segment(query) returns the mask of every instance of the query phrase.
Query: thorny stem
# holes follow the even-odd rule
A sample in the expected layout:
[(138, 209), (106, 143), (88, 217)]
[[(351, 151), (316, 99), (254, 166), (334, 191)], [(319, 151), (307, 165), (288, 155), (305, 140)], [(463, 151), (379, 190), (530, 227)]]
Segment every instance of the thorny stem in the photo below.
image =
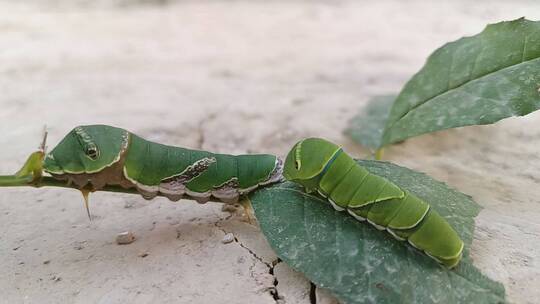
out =
[[(14, 175), (7, 175), (5, 176), (0, 176), (0, 187), (11, 187), (26, 186), (30, 186), (38, 188), (43, 187), (58, 187), (74, 189), (80, 191), (82, 190), (74, 184), (69, 184), (64, 181), (58, 180), (52, 177), (48, 176), (44, 176), (36, 183), (32, 183), (33, 176), (17, 177)], [(120, 186), (116, 185), (107, 185), (93, 192), (101, 191), (110, 192), (122, 193), (131, 194), (141, 194), (134, 188), (124, 188)], [(209, 201), (214, 202), (223, 202), (213, 197), (211, 197)], [(157, 196), (163, 196), (160, 192)]]
[[(39, 188), (40, 187), (58, 187), (76, 189), (74, 190), (83, 191), (77, 185), (60, 180), (58, 180), (50, 176), (43, 176), (42, 166), (43, 156), (43, 151), (38, 151), (33, 153), (32, 153), (23, 166), (16, 174), (10, 175), (0, 175), (0, 187), (11, 187), (30, 186)], [(118, 185), (107, 185), (101, 188), (96, 191), (116, 192), (119, 193), (136, 194), (140, 193), (134, 188), (125, 188)], [(212, 196), (209, 201), (218, 202), (222, 202)], [(157, 196), (163, 196), (160, 192)]]
[(25, 186), (29, 185), (32, 181), (33, 180), (33, 176), (32, 175), (28, 175), (20, 177), (19, 177), (15, 175), (7, 175), (5, 176), (0, 176), (0, 186), (6, 187), (7, 186)]

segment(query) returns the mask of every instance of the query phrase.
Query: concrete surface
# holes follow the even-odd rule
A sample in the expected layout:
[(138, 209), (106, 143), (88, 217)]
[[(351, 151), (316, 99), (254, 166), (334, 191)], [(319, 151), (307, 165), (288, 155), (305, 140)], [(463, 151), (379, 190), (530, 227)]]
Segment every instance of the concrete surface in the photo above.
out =
[[(35, 1), (0, 1), (0, 172), (10, 173), (19, 167), (28, 153), (38, 146), (43, 125), (49, 126), (51, 148), (75, 125), (101, 123), (118, 125), (155, 141), (227, 153), (266, 152), (284, 155), (295, 141), (306, 136), (323, 136), (343, 144), (348, 151), (360, 157), (368, 154), (341, 134), (348, 120), (366, 103), (370, 95), (394, 92), (418, 69), (432, 50), (448, 41), (479, 32), (486, 23), (523, 16), (540, 20), (540, 3), (533, 1), (442, 1), (276, 2), (223, 1)], [(333, 303), (327, 291), (314, 290), (309, 281), (279, 262), (256, 226), (245, 222), (239, 212), (223, 212), (219, 203), (202, 205), (189, 201), (174, 203), (159, 198), (150, 203), (137, 196), (100, 193), (91, 196), (92, 223), (86, 218), (80, 194), (70, 189), (21, 189), (0, 190), (0, 303), (315, 303)], [(540, 297), (540, 144), (540, 112), (521, 119), (510, 119), (493, 126), (464, 128), (419, 137), (388, 149), (386, 159), (427, 173), (468, 194), (485, 207), (478, 218), (472, 253), (476, 265), (493, 279), (503, 282), (511, 303), (535, 303)], [(131, 230), (137, 239), (130, 245), (116, 245), (116, 234)], [(225, 244), (221, 241), (227, 232), (236, 236), (233, 242)]]

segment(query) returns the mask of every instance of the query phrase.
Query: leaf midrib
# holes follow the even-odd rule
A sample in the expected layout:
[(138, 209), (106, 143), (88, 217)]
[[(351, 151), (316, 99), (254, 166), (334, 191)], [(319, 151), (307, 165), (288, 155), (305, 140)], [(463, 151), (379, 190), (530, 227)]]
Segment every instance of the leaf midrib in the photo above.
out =
[[(518, 66), (525, 63), (528, 63), (535, 60), (540, 59), (540, 55), (535, 57), (527, 60), (523, 60), (524, 56), (525, 48), (523, 48), (522, 55), (522, 61), (518, 63), (511, 65), (505, 67), (500, 69), (489, 72), (478, 77), (467, 81), (457, 86), (450, 88), (443, 92), (435, 95), (412, 107), (408, 111), (395, 121), (386, 129), (384, 133), (388, 130), (392, 129), (394, 126), (396, 124), (412, 112), (418, 108), (441, 96), (445, 95), (454, 91), (470, 83), (475, 81), (480, 80), (491, 75), (505, 70), (511, 68)], [(525, 36), (524, 43), (527, 41), (529, 36)], [(473, 62), (476, 63), (477, 59)]]
[[(500, 295), (495, 288), (492, 288), (480, 285), (475, 282), (461, 273), (456, 271), (447, 271), (446, 273), (448, 282), (453, 280), (449, 277), (453, 275), (459, 277), (472, 286), (486, 293), (489, 293), (495, 296), (499, 300), (504, 301), (505, 297)], [(268, 188), (268, 190), (273, 189), (277, 189), (278, 191), (295, 192), (300, 194), (304, 199), (309, 198), (317, 200), (324, 202), (324, 200), (318, 197), (301, 191), (293, 188), (277, 186), (278, 187)], [(469, 257), (468, 262), (472, 265), (474, 265)], [(302, 204), (305, 209), (305, 200)], [(407, 256), (407, 261), (410, 262), (409, 258)], [(370, 278), (368, 274), (368, 283)]]

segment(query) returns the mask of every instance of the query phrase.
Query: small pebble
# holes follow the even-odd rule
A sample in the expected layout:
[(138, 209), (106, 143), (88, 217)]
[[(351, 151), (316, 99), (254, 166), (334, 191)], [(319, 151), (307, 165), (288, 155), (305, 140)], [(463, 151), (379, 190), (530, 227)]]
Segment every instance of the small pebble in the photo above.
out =
[(143, 253), (138, 254), (139, 257), (144, 258), (148, 256), (149, 254), (147, 252), (143, 252)]
[(119, 233), (116, 238), (116, 242), (120, 245), (129, 244), (133, 243), (135, 241), (135, 237), (133, 233), (129, 231), (124, 231), (126, 232)]
[(50, 262), (50, 260), (47, 260), (43, 261), (44, 266), (45, 265), (48, 265)]
[(55, 276), (57, 275), (54, 276), (50, 279), (55, 282), (58, 282), (62, 280), (63, 279), (59, 276)]
[(227, 233), (223, 238), (221, 242), (224, 244), (230, 243), (234, 241), (234, 235), (231, 233)]

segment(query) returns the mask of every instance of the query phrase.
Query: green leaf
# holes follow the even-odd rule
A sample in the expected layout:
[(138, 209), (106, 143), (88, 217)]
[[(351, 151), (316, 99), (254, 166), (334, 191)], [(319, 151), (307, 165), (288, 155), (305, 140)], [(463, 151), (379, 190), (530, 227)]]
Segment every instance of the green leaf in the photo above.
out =
[(370, 225), (356, 221), (345, 213), (335, 211), (323, 198), (305, 193), (293, 183), (286, 182), (254, 192), (250, 198), (263, 232), (278, 256), (295, 269), (303, 273), (316, 284), (329, 289), (344, 303), (504, 303), (504, 289), (502, 285), (488, 279), (473, 266), (469, 257), (469, 247), (471, 243), (475, 217), (481, 209), (470, 197), (456, 191), (422, 173), (385, 162), (369, 161), (358, 161), (371, 172), (383, 176), (425, 200), (451, 223), (466, 244), (463, 261), (454, 270), (448, 271), (428, 257), (409, 246), (392, 238), (389, 234), (377, 230)]
[[(381, 147), (418, 135), (445, 129), (470, 125), (491, 124), (508, 117), (525, 115), (540, 109), (540, 22), (521, 19), (489, 25), (479, 34), (449, 43), (438, 49), (429, 57), (423, 68), (408, 81), (394, 102), (381, 140)], [(362, 135), (358, 135), (363, 137), (361, 141), (372, 140)]]
[(377, 149), (381, 147), (383, 134), (388, 117), (392, 106), (396, 98), (396, 95), (388, 95), (384, 96), (374, 96), (363, 110), (349, 121), (349, 126), (345, 131), (346, 134), (359, 143), (368, 148)]

